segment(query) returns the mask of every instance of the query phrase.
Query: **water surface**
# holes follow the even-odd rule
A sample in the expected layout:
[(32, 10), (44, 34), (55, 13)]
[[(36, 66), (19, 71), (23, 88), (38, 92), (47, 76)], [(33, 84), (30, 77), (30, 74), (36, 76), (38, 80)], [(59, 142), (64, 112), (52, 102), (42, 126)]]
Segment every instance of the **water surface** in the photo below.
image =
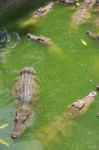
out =
[[(30, 41), (27, 37), (26, 33), (22, 34), (19, 31), (20, 39), (16, 45), (17, 39), (13, 40), (13, 39), (1, 50), (0, 55), (0, 106), (0, 124), (8, 123), (8, 127), (0, 130), (0, 137), (9, 143), (10, 147), (6, 147), (5, 145), (0, 145), (0, 150), (18, 150), (16, 149), (23, 150), (61, 150), (98, 150), (99, 146), (98, 138), (99, 128), (99, 123), (96, 114), (99, 110), (99, 106), (98, 97), (86, 113), (77, 120), (72, 122), (71, 121), (70, 125), (68, 120), (64, 120), (63, 115), (67, 105), (87, 95), (87, 94), (95, 89), (95, 87), (99, 80), (99, 43), (93, 40), (86, 36), (85, 31), (89, 30), (93, 30), (95, 26), (91, 20), (95, 20), (92, 18), (82, 26), (75, 27), (75, 25), (71, 25), (71, 17), (75, 10), (72, 6), (68, 7), (62, 5), (56, 4), (52, 12), (45, 17), (40, 20), (39, 24), (37, 24), (35, 29), (30, 27), (30, 32), (37, 35), (43, 35), (51, 38), (53, 42), (53, 46), (44, 46), (38, 43)], [(15, 99), (12, 96), (11, 90), (16, 78), (19, 71), (23, 66), (33, 66), (37, 73), (37, 78), (39, 86), (39, 95), (35, 104), (32, 109), (35, 113), (34, 117), (33, 124), (27, 128), (27, 129), (19, 140), (13, 140), (10, 138), (11, 126), (12, 128), (13, 113), (16, 109)], [(19, 32), (12, 28), (7, 27), (10, 35), (13, 32)], [(22, 24), (22, 19), (29, 19), (26, 15), (26, 18), (21, 18), (20, 21), (18, 19), (18, 24)], [(83, 39), (88, 45), (83, 45), (80, 39)], [(56, 131), (51, 133), (50, 134), (50, 130), (55, 130), (56, 125)], [(10, 26), (14, 26), (12, 22)], [(30, 16), (31, 12), (27, 15), (29, 16)], [(47, 135), (47, 130), (49, 130)]]

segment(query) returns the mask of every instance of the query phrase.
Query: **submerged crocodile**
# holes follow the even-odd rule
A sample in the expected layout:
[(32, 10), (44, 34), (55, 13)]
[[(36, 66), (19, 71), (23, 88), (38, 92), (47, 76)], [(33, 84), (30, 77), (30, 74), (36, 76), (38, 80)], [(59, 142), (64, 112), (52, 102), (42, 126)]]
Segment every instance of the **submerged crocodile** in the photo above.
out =
[(78, 25), (84, 23), (87, 18), (89, 18), (89, 12), (90, 10), (96, 2), (96, 0), (84, 0), (84, 2), (82, 2), (80, 7), (73, 16), (72, 20), (73, 18), (73, 23), (78, 24)]
[(53, 43), (52, 42), (50, 38), (40, 35), (41, 36), (36, 36), (29, 33), (26, 35), (32, 40), (36, 41), (45, 45), (49, 45)]
[(42, 16), (44, 16), (50, 12), (54, 4), (54, 2), (50, 2), (49, 4), (43, 7), (41, 7), (35, 11), (34, 10), (33, 16), (34, 18), (38, 18)]
[(14, 138), (19, 138), (23, 132), (28, 122), (32, 115), (32, 114), (30, 110), (29, 105), (35, 98), (37, 87), (35, 79), (35, 70), (34, 72), (33, 68), (29, 67), (27, 67), (23, 68), (20, 72), (20, 74), (19, 78), (13, 87), (13, 94), (20, 106), (16, 112), (15, 111), (14, 122), (14, 126), (12, 130), (11, 137)]
[(68, 106), (67, 110), (66, 108), (65, 117), (66, 115), (70, 118), (74, 118), (78, 117), (86, 111), (91, 104), (95, 99), (97, 95), (97, 93), (98, 92), (94, 91), (90, 93), (85, 97), (79, 100), (78, 100), (72, 104)]
[(86, 34), (90, 37), (96, 40), (99, 40), (99, 35), (93, 32), (89, 31), (87, 31)]
[(65, 112), (64, 112), (51, 122), (47, 124), (38, 131), (36, 135), (36, 138), (40, 140), (42, 143), (45, 149), (49, 148), (50, 143), (56, 142), (55, 143), (55, 144), (60, 142), (61, 138), (63, 141), (63, 139), (67, 140), (65, 139), (71, 134), (73, 126), (75, 125), (75, 120), (82, 116), (88, 109), (90, 106), (94, 101), (96, 97), (97, 93), (94, 91), (90, 93), (85, 97), (83, 98), (82, 99), (75, 102), (66, 107)]

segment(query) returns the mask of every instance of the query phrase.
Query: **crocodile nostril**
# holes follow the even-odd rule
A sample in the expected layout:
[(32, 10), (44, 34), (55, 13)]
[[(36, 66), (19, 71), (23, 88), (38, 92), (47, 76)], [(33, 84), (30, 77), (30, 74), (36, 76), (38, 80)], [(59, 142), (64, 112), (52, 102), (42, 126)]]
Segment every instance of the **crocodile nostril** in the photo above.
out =
[(19, 138), (19, 135), (14, 133), (12, 133), (11, 136), (12, 139), (16, 139)]

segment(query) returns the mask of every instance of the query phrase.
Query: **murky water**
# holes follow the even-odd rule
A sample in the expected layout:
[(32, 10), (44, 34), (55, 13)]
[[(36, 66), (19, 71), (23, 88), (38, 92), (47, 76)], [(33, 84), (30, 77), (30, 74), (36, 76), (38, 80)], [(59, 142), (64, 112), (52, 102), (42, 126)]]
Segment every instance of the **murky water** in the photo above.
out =
[[(5, 145), (0, 145), (0, 150), (61, 150), (98, 150), (99, 148), (98, 135), (99, 137), (99, 121), (96, 117), (96, 113), (99, 111), (99, 107), (98, 96), (96, 100), (86, 113), (77, 120), (71, 122), (64, 119), (63, 114), (67, 105), (83, 97), (89, 93), (89, 92), (94, 90), (96, 85), (99, 81), (99, 43), (93, 40), (86, 36), (85, 32), (90, 29), (91, 31), (95, 27), (94, 22), (92, 17), (88, 22), (78, 28), (71, 24), (71, 16), (75, 10), (72, 6), (68, 7), (62, 5), (56, 4), (52, 12), (45, 17), (40, 19), (39, 24), (36, 25), (35, 28), (30, 28), (29, 32), (38, 35), (43, 35), (51, 38), (53, 42), (53, 46), (44, 46), (38, 43), (32, 41), (27, 38), (26, 34), (22, 34), (15, 30), (8, 27), (7, 29), (9, 34), (11, 38), (10, 42), (5, 45), (2, 49), (0, 53), (0, 119), (0, 125), (7, 123), (9, 125), (5, 128), (0, 130), (0, 138), (6, 141), (9, 145), (9, 148)], [(18, 71), (25, 66), (33, 66), (37, 72), (37, 78), (39, 86), (39, 95), (35, 104), (32, 109), (34, 113), (34, 117), (31, 125), (27, 129), (19, 140), (12, 140), (10, 137), (11, 128), (12, 126), (13, 114), (16, 109), (15, 99), (12, 97), (11, 90), (17, 76)], [(88, 45), (84, 45), (80, 40), (84, 40)], [(16, 23), (20, 24), (22, 23), (22, 19)], [(27, 19), (28, 17), (24, 18)]]

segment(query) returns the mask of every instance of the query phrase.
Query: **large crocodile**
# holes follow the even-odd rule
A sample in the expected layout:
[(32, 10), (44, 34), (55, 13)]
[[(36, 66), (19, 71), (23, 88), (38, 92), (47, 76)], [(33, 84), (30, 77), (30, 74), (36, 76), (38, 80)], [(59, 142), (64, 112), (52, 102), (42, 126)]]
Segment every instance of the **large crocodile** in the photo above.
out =
[(85, 1), (81, 3), (80, 7), (73, 16), (72, 19), (73, 19), (73, 23), (78, 24), (78, 25), (84, 23), (87, 18), (89, 18), (90, 15), (89, 14), (90, 10), (96, 2), (96, 0), (83, 0)]
[(54, 119), (53, 121), (47, 124), (43, 127), (40, 128), (36, 135), (36, 138), (42, 142), (43, 146), (45, 149), (49, 148), (50, 143), (54, 143), (55, 141), (55, 144), (60, 142), (60, 141), (64, 139), (67, 140), (65, 139), (69, 136), (67, 135), (71, 135), (71, 133), (72, 129), (76, 122), (76, 118), (77, 119), (83, 115), (89, 108), (94, 101), (95, 101), (97, 94), (97, 93), (98, 92), (94, 91), (88, 94), (88, 95), (83, 97), (82, 99), (78, 100), (66, 107), (65, 111)]
[(17, 81), (13, 87), (13, 94), (20, 106), (16, 112), (15, 111), (14, 122), (14, 126), (12, 130), (11, 136), (12, 138), (16, 138), (20, 137), (24, 130), (26, 126), (29, 119), (31, 118), (32, 114), (29, 107), (29, 103), (33, 102), (34, 101), (37, 89), (37, 85), (35, 79), (35, 70), (32, 70), (34, 69), (30, 67), (26, 67), (24, 68), (20, 71), (20, 75)]

